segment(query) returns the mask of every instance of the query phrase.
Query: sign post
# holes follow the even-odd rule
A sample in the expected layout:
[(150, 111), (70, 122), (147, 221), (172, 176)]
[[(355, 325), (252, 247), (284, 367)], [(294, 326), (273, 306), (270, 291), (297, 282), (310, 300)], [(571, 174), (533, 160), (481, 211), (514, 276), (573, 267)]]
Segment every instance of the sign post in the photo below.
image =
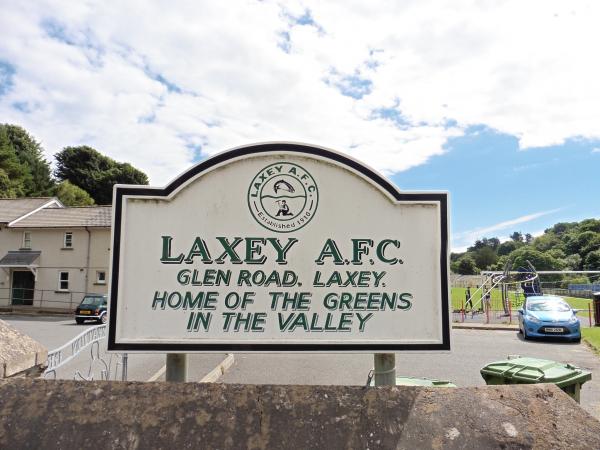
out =
[(188, 359), (187, 354), (178, 354), (170, 353), (166, 355), (166, 365), (165, 380), (168, 382), (187, 382), (188, 364)]
[(339, 153), (314, 146), (285, 143), (249, 145), (221, 153), (194, 166), (163, 188), (116, 185), (114, 193), (108, 349), (114, 351), (167, 353), (167, 379), (185, 380), (186, 353), (198, 352), (375, 352), (375, 383), (394, 383), (394, 351), (450, 350), (448, 270), (448, 194), (444, 192), (402, 192), (370, 168)]
[(395, 353), (374, 353), (374, 378), (375, 386), (394, 385), (396, 384)]

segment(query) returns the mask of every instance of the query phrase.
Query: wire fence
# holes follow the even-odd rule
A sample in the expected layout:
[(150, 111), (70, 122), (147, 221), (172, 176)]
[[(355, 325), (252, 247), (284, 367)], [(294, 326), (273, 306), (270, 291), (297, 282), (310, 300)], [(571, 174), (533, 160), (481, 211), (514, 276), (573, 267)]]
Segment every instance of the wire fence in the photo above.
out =
[(73, 311), (81, 302), (86, 295), (105, 295), (103, 294), (86, 292), (45, 290), (21, 288), (0, 288), (0, 308), (4, 307), (15, 310), (40, 309), (48, 309), (66, 311)]

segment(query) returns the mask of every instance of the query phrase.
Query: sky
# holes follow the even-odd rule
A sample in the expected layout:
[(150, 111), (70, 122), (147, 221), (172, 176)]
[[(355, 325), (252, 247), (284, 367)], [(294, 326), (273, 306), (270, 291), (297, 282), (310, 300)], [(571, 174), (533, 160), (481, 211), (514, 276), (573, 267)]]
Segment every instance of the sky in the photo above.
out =
[(592, 1), (426, 1), (259, 1), (255, 0), (201, 1), (37, 1), (19, 2), (0, 0), (0, 122), (21, 125), (42, 143), (48, 159), (67, 145), (89, 145), (117, 160), (130, 162), (148, 174), (152, 185), (162, 185), (197, 162), (231, 147), (266, 141), (293, 141), (325, 146), (351, 155), (389, 177), (402, 190), (445, 190), (450, 191), (452, 250), (461, 251), (481, 237), (507, 238), (514, 230), (537, 235), (554, 223), (600, 216), (600, 26), (600, 3)]

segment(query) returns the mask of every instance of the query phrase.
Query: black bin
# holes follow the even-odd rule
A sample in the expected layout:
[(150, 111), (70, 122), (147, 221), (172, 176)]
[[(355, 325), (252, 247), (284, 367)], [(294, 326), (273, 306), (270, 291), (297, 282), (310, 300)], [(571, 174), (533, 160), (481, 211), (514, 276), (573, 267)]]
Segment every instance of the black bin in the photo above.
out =
[(595, 292), (592, 294), (593, 298), (593, 306), (594, 314), (595, 326), (600, 326), (600, 292)]

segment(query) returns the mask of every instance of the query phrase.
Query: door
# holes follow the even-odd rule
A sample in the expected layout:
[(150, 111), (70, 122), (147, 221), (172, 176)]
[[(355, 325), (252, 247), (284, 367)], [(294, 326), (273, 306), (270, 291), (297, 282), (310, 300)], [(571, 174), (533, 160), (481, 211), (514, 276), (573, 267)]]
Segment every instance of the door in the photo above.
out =
[(12, 305), (33, 305), (34, 290), (35, 282), (34, 275), (29, 271), (14, 271), (12, 278)]

